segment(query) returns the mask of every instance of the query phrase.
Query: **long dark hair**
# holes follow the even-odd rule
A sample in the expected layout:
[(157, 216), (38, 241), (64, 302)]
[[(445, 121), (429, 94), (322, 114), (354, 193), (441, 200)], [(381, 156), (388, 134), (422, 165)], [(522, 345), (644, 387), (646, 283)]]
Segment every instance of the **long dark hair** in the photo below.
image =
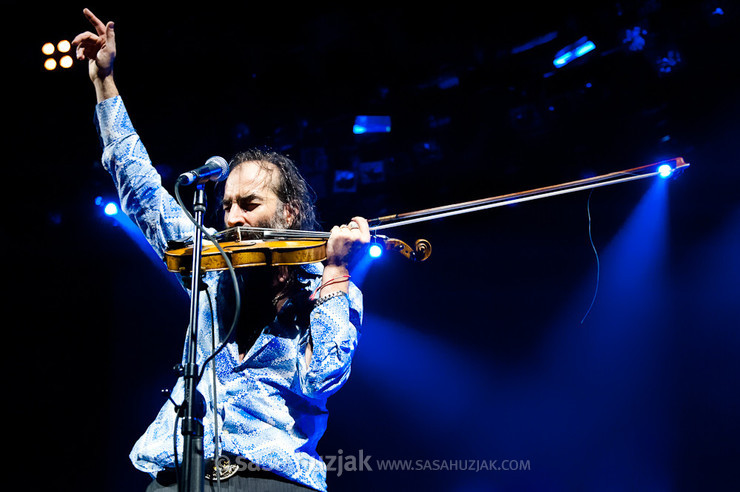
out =
[[(293, 161), (286, 156), (275, 151), (255, 148), (238, 153), (229, 161), (229, 173), (245, 162), (256, 162), (266, 172), (271, 173), (277, 170), (279, 179), (271, 179), (273, 190), (283, 207), (289, 207), (294, 219), (288, 228), (299, 230), (318, 230), (315, 209), (315, 195)], [(270, 294), (268, 290), (250, 292), (244, 298), (242, 306), (243, 313), (249, 315), (240, 317), (240, 325), (237, 338), (240, 344), (240, 349), (248, 350), (259, 335), (260, 330), (275, 314), (268, 309), (270, 300), (274, 305), (280, 298), (288, 297), (292, 300), (288, 307), (281, 312), (281, 316), (292, 316), (299, 320), (299, 326), (308, 326), (308, 314), (312, 305), (306, 288), (308, 280), (321, 275), (308, 272), (300, 266), (288, 266), (287, 271), (287, 282), (285, 288), (277, 297), (269, 299), (262, 296)], [(227, 320), (233, 318), (234, 304), (233, 284), (230, 275), (222, 275), (218, 285), (217, 304), (220, 319)], [(237, 270), (237, 280), (243, 293), (245, 288), (268, 285), (267, 279), (273, 274), (262, 267), (251, 267)], [(216, 196), (220, 205), (224, 194), (225, 180), (216, 185)], [(218, 206), (218, 221), (223, 224), (224, 214)], [(220, 336), (226, 336), (225, 330)]]
[[(299, 171), (292, 159), (278, 152), (267, 149), (254, 148), (237, 153), (229, 163), (229, 173), (245, 162), (257, 162), (266, 172), (271, 173), (277, 169), (279, 180), (270, 180), (273, 184), (273, 190), (283, 206), (289, 208), (294, 219), (288, 228), (299, 230), (317, 230), (319, 225), (316, 218), (315, 205), (315, 194)], [(220, 182), (216, 189), (217, 198), (219, 205), (223, 197), (225, 182)], [(223, 222), (223, 215), (219, 220)]]

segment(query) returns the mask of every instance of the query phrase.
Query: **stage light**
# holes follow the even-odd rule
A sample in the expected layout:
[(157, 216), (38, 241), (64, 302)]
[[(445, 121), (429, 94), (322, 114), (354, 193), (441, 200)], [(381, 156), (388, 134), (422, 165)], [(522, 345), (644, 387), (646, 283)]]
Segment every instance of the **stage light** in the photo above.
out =
[(102, 208), (105, 215), (110, 216), (114, 216), (118, 214), (119, 209), (117, 203), (113, 201), (107, 200), (102, 196), (97, 196), (94, 201), (96, 206)]
[(62, 68), (68, 68), (72, 67), (73, 64), (73, 60), (71, 56), (67, 55), (65, 55), (60, 59), (59, 63)]
[(574, 54), (575, 57), (580, 57), (595, 49), (595, 45), (592, 41), (587, 41), (587, 42), (580, 46), (575, 49)]
[(117, 214), (118, 212), (118, 208), (116, 204), (112, 202), (107, 203), (104, 208), (104, 213), (109, 216), (112, 216)]
[(383, 252), (383, 250), (381, 246), (377, 244), (371, 244), (368, 250), (368, 252), (369, 256), (373, 258), (377, 258), (381, 256)]
[(390, 116), (375, 116), (359, 115), (361, 116), (356, 116), (353, 128), (353, 133), (358, 135), (368, 133), (389, 133), (391, 130), (391, 120)]
[(557, 57), (556, 57), (553, 63), (555, 67), (559, 68), (565, 65), (573, 59), (573, 53), (571, 52), (567, 52)]
[(673, 168), (670, 165), (666, 164), (662, 164), (664, 165), (659, 166), (658, 171), (659, 176), (663, 178), (667, 178), (671, 176), (673, 172)]
[(578, 58), (579, 58), (592, 51), (596, 48), (594, 43), (585, 37), (583, 37), (575, 43), (564, 48), (557, 53), (553, 61), (553, 65), (557, 68), (560, 68)]
[(102, 208), (105, 215), (109, 216), (113, 216), (117, 214), (119, 210), (117, 204), (111, 201), (105, 201), (102, 196), (97, 196), (94, 201), (95, 205)]
[(67, 40), (61, 40), (56, 43), (56, 45), (52, 42), (47, 42), (43, 44), (41, 49), (42, 53), (48, 57), (44, 61), (43, 67), (48, 71), (54, 71), (59, 67), (67, 69), (72, 67), (74, 63), (74, 59), (68, 53), (71, 49), (71, 43)]

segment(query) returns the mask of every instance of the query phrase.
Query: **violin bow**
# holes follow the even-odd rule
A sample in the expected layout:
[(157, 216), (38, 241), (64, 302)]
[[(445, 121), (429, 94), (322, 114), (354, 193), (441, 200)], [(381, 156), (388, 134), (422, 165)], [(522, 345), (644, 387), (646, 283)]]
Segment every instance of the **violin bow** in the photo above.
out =
[[(653, 177), (665, 173), (675, 176), (691, 165), (685, 162), (682, 156), (647, 165), (555, 185), (481, 199), (415, 211), (384, 216), (368, 220), (373, 243), (383, 244), (384, 248), (396, 251), (415, 261), (424, 261), (431, 253), (431, 244), (425, 239), (418, 239), (412, 247), (400, 240), (378, 235), (376, 231), (462, 214), (474, 212), (544, 198)], [(248, 239), (241, 234), (258, 234), (265, 239), (309, 239), (320, 240), (329, 238), (330, 232), (244, 227), (240, 226), (219, 233), (220, 237), (226, 239), (225, 234), (232, 234), (231, 240), (240, 241)]]
[(371, 232), (426, 221), (499, 207), (554, 196), (653, 177), (665, 172), (674, 175), (681, 172), (691, 165), (681, 157), (677, 157), (672, 159), (634, 168), (556, 185), (449, 205), (430, 208), (417, 211), (384, 216), (369, 220)]

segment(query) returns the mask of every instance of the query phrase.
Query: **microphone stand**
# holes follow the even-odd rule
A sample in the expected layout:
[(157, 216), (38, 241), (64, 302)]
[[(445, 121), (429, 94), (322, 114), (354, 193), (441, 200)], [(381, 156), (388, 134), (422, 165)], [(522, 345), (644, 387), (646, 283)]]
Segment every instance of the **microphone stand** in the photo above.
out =
[(203, 396), (197, 390), (198, 371), (197, 360), (198, 307), (201, 282), (202, 231), (203, 219), (206, 210), (205, 195), (205, 180), (197, 183), (194, 198), (194, 217), (196, 222), (200, 227), (195, 227), (191, 275), (191, 294), (190, 321), (187, 347), (187, 359), (182, 371), (185, 390), (185, 400), (180, 409), (182, 420), (182, 433), (184, 441), (183, 463), (180, 480), (180, 490), (186, 492), (203, 492), (205, 485), (203, 434), (203, 419), (205, 415), (205, 402)]

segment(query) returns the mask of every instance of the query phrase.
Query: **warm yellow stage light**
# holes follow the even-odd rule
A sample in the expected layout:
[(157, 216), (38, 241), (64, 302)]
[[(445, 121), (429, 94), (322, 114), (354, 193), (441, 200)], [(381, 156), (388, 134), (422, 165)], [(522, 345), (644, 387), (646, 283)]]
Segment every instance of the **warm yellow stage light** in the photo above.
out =
[(46, 55), (50, 55), (54, 52), (54, 48), (55, 49), (53, 44), (49, 42), (46, 42), (42, 47), (42, 53)]
[(44, 64), (44, 68), (49, 71), (51, 71), (55, 69), (57, 65), (57, 61), (52, 58), (50, 58), (46, 60)]
[(71, 46), (70, 42), (66, 40), (62, 40), (57, 44), (57, 48), (60, 52), (65, 53), (69, 51), (71, 47)]
[(59, 62), (61, 67), (67, 69), (65, 68), (70, 68), (73, 64), (73, 60), (71, 56), (70, 55), (66, 55), (61, 58)]

